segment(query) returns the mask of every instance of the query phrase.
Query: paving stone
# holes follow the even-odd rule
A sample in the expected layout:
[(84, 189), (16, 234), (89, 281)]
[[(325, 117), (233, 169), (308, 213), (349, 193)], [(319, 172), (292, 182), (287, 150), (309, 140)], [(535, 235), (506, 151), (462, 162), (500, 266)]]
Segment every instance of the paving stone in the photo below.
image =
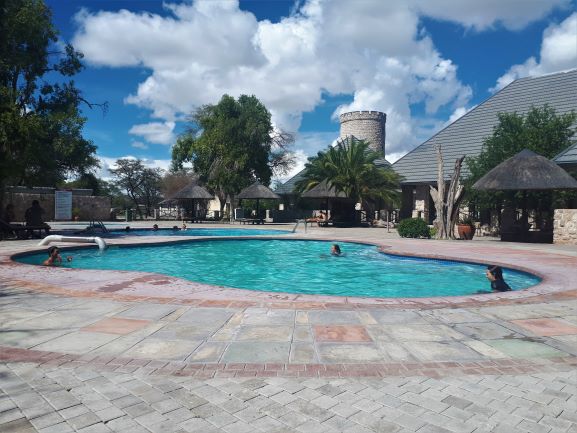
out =
[(69, 419), (67, 421), (70, 425), (74, 427), (74, 429), (79, 430), (84, 428), (101, 422), (100, 418), (93, 413), (89, 412)]
[(39, 428), (39, 433), (67, 433), (72, 432), (74, 431), (72, 427), (64, 422), (61, 423), (57, 424), (56, 424), (40, 429)]
[(222, 357), (222, 362), (241, 363), (247, 362), (276, 363), (284, 363), (288, 362), (290, 349), (290, 343), (283, 343), (243, 342), (233, 342), (228, 347)]
[(33, 433), (37, 431), (29, 421), (29, 420), (22, 418), (0, 424), (0, 430), (4, 433)]

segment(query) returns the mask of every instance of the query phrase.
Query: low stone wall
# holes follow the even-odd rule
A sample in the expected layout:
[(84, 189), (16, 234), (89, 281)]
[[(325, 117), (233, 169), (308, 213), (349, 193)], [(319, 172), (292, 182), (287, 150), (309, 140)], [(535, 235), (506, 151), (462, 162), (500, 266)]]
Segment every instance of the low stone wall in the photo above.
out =
[(554, 237), (553, 242), (559, 244), (572, 244), (577, 245), (577, 209), (556, 209), (554, 213)]
[[(48, 194), (10, 193), (5, 198), (5, 204), (12, 203), (14, 207), (15, 218), (14, 222), (24, 222), (24, 217), (26, 209), (30, 207), (33, 200), (38, 200), (40, 205), (44, 210), (44, 220), (49, 221), (54, 220), (55, 212), (55, 198), (54, 194)], [(99, 220), (110, 220), (111, 201), (109, 197), (72, 195), (72, 205), (73, 213), (77, 211), (81, 220), (88, 220), (92, 219)]]

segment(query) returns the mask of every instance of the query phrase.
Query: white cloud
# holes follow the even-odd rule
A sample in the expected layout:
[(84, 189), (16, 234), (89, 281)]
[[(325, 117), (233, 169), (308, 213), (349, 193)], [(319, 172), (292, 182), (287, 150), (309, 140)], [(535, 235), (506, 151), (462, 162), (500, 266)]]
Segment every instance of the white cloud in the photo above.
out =
[[(166, 16), (122, 10), (117, 12), (90, 12), (84, 9), (75, 17), (79, 28), (72, 42), (92, 64), (111, 67), (142, 66), (148, 75), (126, 99), (127, 103), (150, 109), (153, 117), (162, 121), (133, 126), (130, 132), (152, 143), (170, 144), (173, 140), (174, 121), (203, 104), (216, 103), (225, 92), (231, 95), (254, 94), (270, 109), (275, 126), (293, 132), (298, 131), (303, 113), (311, 111), (322, 102), (322, 95), (353, 94), (353, 101), (338, 108), (334, 115), (346, 110), (379, 110), (387, 113), (387, 152), (398, 154), (406, 151), (418, 143), (418, 123), (411, 115), (411, 105), (423, 103), (429, 117), (434, 118), (440, 107), (456, 108), (466, 106), (471, 96), (471, 89), (459, 81), (457, 65), (440, 54), (419, 23), (422, 15), (455, 22), (467, 28), (482, 30), (499, 24), (516, 29), (544, 16), (555, 7), (565, 6), (569, 0), (528, 0), (520, 8), (518, 2), (490, 0), (480, 2), (476, 0), (408, 0), (403, 2), (358, 0), (350, 1), (307, 0), (295, 6), (293, 13), (279, 22), (258, 21), (253, 14), (240, 10), (237, 1), (199, 1), (164, 5), (170, 13)], [(317, 150), (311, 142), (309, 147), (296, 148), (310, 155)]]
[(144, 149), (142, 150), (148, 149), (148, 145), (140, 141), (134, 141), (131, 143), (131, 147), (139, 149)]
[(494, 92), (501, 89), (516, 79), (529, 76), (536, 76), (548, 73), (575, 68), (577, 67), (577, 12), (575, 12), (559, 24), (552, 24), (544, 31), (539, 60), (532, 56), (522, 64), (512, 66), (503, 76), (499, 77), (494, 88), (489, 89)]
[(129, 131), (130, 134), (144, 137), (149, 143), (169, 145), (174, 143), (175, 138), (173, 132), (175, 125), (175, 121), (169, 121), (165, 122), (152, 122), (144, 124), (133, 125)]
[(464, 0), (414, 0), (413, 3), (415, 8), (425, 15), (435, 19), (455, 22), (465, 27), (480, 31), (492, 28), (499, 25), (511, 30), (520, 30), (530, 23), (546, 17), (554, 8), (568, 8), (571, 4), (571, 0)]

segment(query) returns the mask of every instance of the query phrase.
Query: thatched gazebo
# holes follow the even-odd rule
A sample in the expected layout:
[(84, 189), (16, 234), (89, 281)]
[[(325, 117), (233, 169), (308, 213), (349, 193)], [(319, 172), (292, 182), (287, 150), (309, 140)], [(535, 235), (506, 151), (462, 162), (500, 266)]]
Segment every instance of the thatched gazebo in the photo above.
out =
[(196, 200), (205, 201), (213, 200), (214, 196), (208, 192), (205, 188), (201, 186), (195, 181), (193, 181), (173, 195), (170, 199), (175, 200), (182, 204), (188, 215), (193, 222), (201, 218), (196, 211)]
[(269, 188), (257, 181), (251, 185), (242, 190), (236, 197), (240, 201), (244, 199), (252, 199), (256, 200), (256, 214), (258, 220), (259, 218), (259, 203), (261, 199), (268, 199), (279, 200), (281, 197), (275, 193)]
[(473, 189), (484, 190), (510, 190), (529, 191), (556, 190), (577, 189), (577, 181), (555, 163), (552, 161), (527, 149), (525, 149), (514, 156), (506, 160), (491, 170), (473, 185)]
[(322, 180), (319, 184), (307, 191), (301, 194), (301, 197), (306, 198), (313, 199), (326, 200), (326, 214), (328, 219), (329, 211), (329, 205), (330, 199), (341, 198), (347, 198), (346, 194), (341, 191), (337, 192), (335, 188), (326, 180)]
[[(528, 149), (525, 149), (495, 167), (473, 185), (473, 189), (488, 191), (502, 190), (507, 191), (523, 191), (525, 202), (527, 191), (568, 190), (577, 189), (577, 181), (554, 162)], [(553, 230), (530, 232), (528, 227), (522, 227), (526, 222), (527, 216), (526, 209), (524, 209), (524, 217), (521, 221), (521, 228), (515, 218), (514, 209), (506, 209), (503, 213), (503, 221), (501, 229), (501, 240), (506, 241), (537, 242), (553, 242)]]

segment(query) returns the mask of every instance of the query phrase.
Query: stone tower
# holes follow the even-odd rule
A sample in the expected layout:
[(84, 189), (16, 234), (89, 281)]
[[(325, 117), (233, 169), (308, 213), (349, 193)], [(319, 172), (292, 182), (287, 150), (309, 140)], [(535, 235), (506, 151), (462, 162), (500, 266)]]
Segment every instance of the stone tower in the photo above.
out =
[(355, 138), (364, 140), (370, 143), (370, 147), (377, 151), (382, 151), (383, 155), (385, 154), (385, 136), (386, 114), (378, 111), (354, 111), (341, 114), (339, 117), (340, 123), (340, 139), (344, 139), (349, 136), (354, 136)]

